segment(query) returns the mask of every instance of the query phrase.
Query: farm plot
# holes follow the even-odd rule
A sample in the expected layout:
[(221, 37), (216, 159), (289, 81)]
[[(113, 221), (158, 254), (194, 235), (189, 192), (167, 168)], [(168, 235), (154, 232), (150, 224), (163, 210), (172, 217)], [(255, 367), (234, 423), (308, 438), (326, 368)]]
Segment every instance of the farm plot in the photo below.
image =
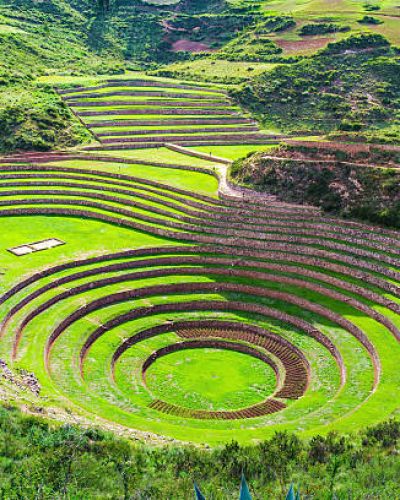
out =
[[(17, 257), (3, 249), (0, 264), (6, 270), (0, 299), (1, 337), (0, 356), (13, 366), (30, 369), (39, 378), (41, 389), (37, 406), (62, 407), (92, 419), (100, 425), (104, 421), (126, 428), (180, 440), (214, 444), (235, 439), (246, 442), (262, 439), (276, 431), (287, 429), (310, 435), (335, 429), (348, 431), (383, 420), (399, 409), (394, 395), (400, 383), (397, 359), (400, 353), (400, 232), (326, 216), (313, 207), (293, 205), (255, 196), (214, 196), (214, 178), (204, 172), (179, 169), (126, 159), (128, 167), (121, 172), (112, 157), (99, 159), (91, 153), (78, 159), (57, 153), (6, 158), (0, 166), (0, 216), (6, 226), (15, 228), (5, 240), (6, 248), (46, 238), (61, 238), (66, 244), (48, 251)], [(44, 235), (42, 220), (54, 220)], [(172, 174), (181, 173), (181, 185)]]
[(259, 144), (268, 143), (272, 138), (271, 134), (262, 133), (255, 122), (244, 115), (240, 109), (232, 103), (224, 89), (176, 83), (173, 79), (172, 82), (140, 79), (133, 79), (129, 81), (110, 80), (93, 87), (74, 87), (58, 90), (60, 95), (82, 121), (86, 124), (100, 144), (86, 147), (91, 150), (116, 150), (160, 147), (169, 143), (185, 146), (190, 145), (213, 145)]

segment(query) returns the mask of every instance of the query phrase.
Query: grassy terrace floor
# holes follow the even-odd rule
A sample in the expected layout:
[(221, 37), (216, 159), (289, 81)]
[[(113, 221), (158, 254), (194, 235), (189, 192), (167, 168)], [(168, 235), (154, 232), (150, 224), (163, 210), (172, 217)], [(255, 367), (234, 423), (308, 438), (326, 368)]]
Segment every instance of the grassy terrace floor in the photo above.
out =
[[(216, 87), (207, 88), (193, 84), (180, 83), (165, 79), (149, 80), (132, 77), (129, 81), (111, 80), (88, 86), (64, 87), (59, 89), (60, 95), (71, 108), (90, 128), (95, 138), (100, 142), (102, 149), (116, 149), (120, 144), (122, 149), (131, 149), (139, 147), (159, 147), (168, 142), (185, 145), (189, 143), (218, 143), (227, 141), (234, 144), (261, 144), (272, 137), (259, 130), (258, 126), (249, 118), (242, 114), (241, 110), (232, 103), (223, 89)], [(100, 146), (91, 146), (91, 150)]]
[[(0, 160), (0, 214), (4, 236), (0, 251), (1, 286), (0, 307), (0, 355), (13, 369), (22, 368), (34, 372), (42, 387), (38, 397), (25, 390), (22, 401), (49, 414), (57, 407), (59, 414), (131, 431), (131, 435), (215, 444), (236, 439), (244, 443), (256, 442), (280, 430), (294, 430), (305, 436), (336, 430), (349, 431), (399, 414), (395, 395), (400, 383), (397, 359), (400, 353), (400, 232), (323, 215), (315, 208), (292, 205), (235, 191), (219, 195), (214, 162), (161, 147), (120, 148), (110, 151), (99, 143), (95, 151), (26, 155)], [(242, 156), (256, 148), (251, 144), (208, 145), (188, 149), (230, 159)], [(60, 238), (66, 245), (20, 257), (11, 254), (7, 249), (50, 238)], [(102, 133), (115, 128), (103, 125)]]

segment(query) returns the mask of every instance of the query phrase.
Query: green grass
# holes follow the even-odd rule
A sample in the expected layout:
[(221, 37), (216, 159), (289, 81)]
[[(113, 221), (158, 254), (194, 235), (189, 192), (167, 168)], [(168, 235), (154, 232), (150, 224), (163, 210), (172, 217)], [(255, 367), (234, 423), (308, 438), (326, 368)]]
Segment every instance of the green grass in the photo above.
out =
[(221, 59), (199, 59), (201, 60), (179, 62), (170, 64), (159, 69), (160, 75), (164, 72), (168, 72), (172, 75), (176, 75), (180, 77), (195, 79), (202, 81), (212, 80), (222, 82), (228, 81), (233, 78), (240, 80), (247, 80), (261, 73), (277, 66), (277, 64), (234, 61), (228, 61)]
[[(40, 403), (32, 399), (32, 405), (40, 404), (45, 412), (52, 408), (60, 408), (93, 422), (158, 434), (175, 439), (215, 445), (235, 439), (242, 443), (255, 443), (279, 431), (295, 431), (306, 437), (335, 430), (348, 432), (380, 421), (398, 412), (396, 393), (400, 383), (397, 359), (400, 352), (399, 343), (382, 323), (356, 308), (348, 299), (356, 298), (400, 327), (400, 318), (387, 307), (302, 273), (303, 269), (314, 270), (384, 295), (377, 286), (365, 284), (360, 276), (350, 271), (358, 259), (348, 266), (351, 275), (323, 268), (326, 255), (305, 265), (296, 263), (272, 222), (280, 221), (281, 227), (299, 229), (303, 222), (257, 208), (248, 213), (240, 206), (223, 206), (227, 211), (214, 227), (208, 212), (218, 213), (217, 198), (218, 180), (211, 175), (214, 163), (162, 148), (134, 150), (96, 151), (96, 155), (110, 157), (110, 162), (81, 159), (55, 162), (50, 179), (51, 190), (61, 189), (56, 166), (129, 175), (189, 191), (186, 195), (175, 195), (174, 206), (165, 205), (173, 200), (169, 191), (155, 188), (155, 200), (146, 201), (138, 194), (114, 193), (121, 201), (106, 201), (109, 209), (125, 208), (131, 212), (122, 216), (118, 225), (64, 216), (1, 217), (4, 236), (0, 253), (1, 288), (3, 292), (34, 272), (65, 262), (75, 262), (74, 267), (39, 279), (0, 306), (0, 318), (25, 297), (48, 285), (47, 290), (32, 297), (10, 320), (3, 332), (0, 354), (14, 368), (24, 368), (35, 373), (42, 387)], [(126, 339), (147, 329), (177, 321), (194, 320), (234, 321), (259, 327), (285, 339), (304, 354), (310, 366), (310, 385), (299, 400), (285, 399), (286, 408), (274, 414), (243, 420), (203, 420), (162, 413), (149, 406), (155, 398), (183, 407), (195, 409), (233, 410), (260, 402), (275, 392), (276, 376), (269, 366), (247, 355), (220, 349), (201, 349), (180, 351), (157, 360), (148, 371), (145, 384), (142, 375), (142, 364), (153, 352), (183, 340), (173, 331), (136, 341), (118, 360), (112, 370), (112, 355)], [(327, 262), (339, 264), (340, 256), (362, 249), (376, 252), (363, 260), (392, 255), (391, 245), (376, 251), (364, 233), (360, 242), (347, 241), (341, 222), (332, 223), (316, 216), (316, 228), (301, 236), (310, 252), (318, 252), (335, 240), (342, 245), (335, 257), (328, 253)], [(382, 367), (380, 383), (373, 391), (374, 367), (366, 348), (342, 326), (317, 311), (283, 300), (282, 292), (323, 307), (339, 315), (361, 330), (375, 347)], [(217, 248), (205, 250), (186, 244), (183, 250), (171, 248), (188, 240), (184, 230), (172, 228), (174, 239), (151, 236), (153, 232), (196, 210), (205, 209), (204, 217), (191, 215), (191, 234), (213, 235), (211, 228), (218, 228)], [(338, 365), (326, 348), (294, 324), (250, 311), (255, 306), (280, 311), (310, 324), (324, 334), (337, 347), (346, 368), (346, 381), (341, 387)], [(74, 208), (79, 208), (96, 193), (112, 194), (105, 180), (87, 176), (87, 181), (80, 181), (71, 172), (66, 195), (51, 194), (46, 196), (62, 199), (59, 206), (66, 207), (66, 200), (74, 200)], [(43, 354), (46, 343), (54, 328), (70, 315), (96, 300), (133, 290), (135, 295), (89, 312), (69, 325), (53, 345), (47, 367)], [(234, 160), (257, 150), (268, 150), (272, 145), (245, 145), (233, 146), (205, 146), (192, 149)], [(66, 242), (64, 246), (18, 258), (7, 252), (7, 248), (48, 238), (58, 238)], [(155, 256), (146, 250), (143, 255), (115, 257), (107, 263), (115, 267), (102, 270), (103, 262), (76, 266), (77, 260), (124, 250), (143, 249), (161, 246), (164, 252)], [(103, 330), (88, 350), (79, 372), (79, 352), (89, 335), (108, 322), (133, 311), (145, 311), (144, 315)], [(242, 242), (236, 239), (226, 246), (229, 231), (234, 227), (233, 218), (262, 224)], [(281, 245), (282, 261), (273, 251), (263, 256), (239, 257), (240, 251), (248, 249), (256, 242), (265, 241), (267, 253), (270, 240)], [(17, 187), (19, 194), (3, 195), (18, 178), (10, 177), (0, 189), (3, 202), (24, 199), (30, 186)], [(210, 174), (179, 169), (142, 165), (141, 161), (165, 162), (181, 166), (190, 165), (209, 169)], [(142, 220), (143, 216), (156, 218), (141, 232), (123, 227), (128, 220)], [(34, 182), (48, 180), (40, 167), (32, 167), (26, 175), (35, 175)], [(238, 286), (256, 286), (269, 294), (264, 296), (240, 291)], [(20, 328), (27, 316), (49, 300), (51, 305)], [(122, 187), (145, 193), (141, 181), (131, 182), (125, 179)], [(204, 262), (203, 257), (221, 258), (222, 250), (231, 254), (227, 260), (211, 264)], [(234, 274), (249, 269), (267, 273), (261, 278)], [(345, 296), (342, 301), (328, 296), (327, 290), (341, 291)], [(160, 285), (175, 285), (173, 293), (149, 288)], [(226, 311), (215, 306), (228, 300), (236, 304)], [(200, 310), (195, 303), (200, 300), (211, 301), (206, 309)], [(234, 290), (220, 292), (220, 284), (235, 284)], [(47, 187), (38, 186), (39, 193), (29, 195), (29, 200), (36, 200)], [(109, 211), (91, 207), (92, 218)], [(216, 199), (208, 202), (201, 201), (195, 195), (207, 195)], [(112, 157), (132, 160), (129, 164), (113, 162)], [(135, 292), (148, 287), (147, 295), (141, 299)], [(382, 259), (379, 266), (396, 270), (394, 263), (389, 265)], [(284, 271), (279, 267), (282, 263), (299, 266)], [(327, 289), (310, 290), (309, 283), (319, 284)], [(388, 280), (379, 270), (373, 270), (373, 276)], [(387, 298), (398, 304), (400, 299), (386, 292)], [(195, 288), (188, 293), (183, 287), (191, 282)], [(324, 235), (322, 226), (338, 236)], [(74, 275), (81, 271), (91, 271), (90, 276)], [(93, 187), (78, 187), (81, 182), (92, 183)], [(66, 280), (54, 288), (50, 286), (61, 278)], [(17, 349), (15, 362), (11, 356), (13, 346)], [(284, 283), (284, 277), (302, 281)], [(199, 258), (186, 264), (184, 257)], [(142, 206), (125, 205), (128, 200)], [(166, 214), (154, 214), (163, 207)], [(15, 344), (19, 330), (22, 338)], [(284, 374), (278, 360), (279, 374)], [(72, 197), (71, 188), (79, 193)]]
[(253, 152), (262, 151), (267, 151), (275, 147), (274, 145), (265, 145), (265, 146), (256, 144), (256, 145), (213, 146), (197, 146), (188, 149), (192, 149), (195, 151), (206, 153), (225, 158), (233, 160), (244, 157)]
[(222, 127), (228, 130), (232, 128), (239, 127), (245, 127), (247, 124), (234, 124), (226, 123), (228, 124), (216, 125), (218, 124), (210, 125), (206, 124), (186, 125), (160, 125), (131, 126), (126, 126), (104, 127), (97, 127), (93, 130), (96, 134), (100, 133), (121, 132), (129, 131), (133, 133), (144, 129), (149, 131), (158, 130), (166, 130), (181, 131), (191, 130), (197, 132), (206, 131), (211, 128), (218, 128)]
[[(128, 150), (99, 151), (99, 154), (108, 156), (126, 158), (131, 158), (134, 160), (142, 160), (171, 163), (178, 165), (190, 165), (198, 167), (212, 168), (213, 163), (209, 161), (198, 158), (190, 157), (190, 158), (186, 155), (168, 149), (164, 147), (159, 148), (140, 149)], [(162, 175), (162, 171), (160, 170), (160, 175)], [(125, 168), (122, 164), (120, 167)]]
[[(222, 94), (207, 89), (203, 90), (199, 90), (183, 89), (171, 85), (171, 87), (155, 87), (151, 86), (147, 87), (143, 86), (118, 86), (117, 84), (114, 86), (109, 86), (102, 88), (95, 89), (88, 91), (88, 93), (95, 93), (100, 96), (105, 93), (116, 92), (145, 92), (143, 91), (158, 93), (158, 92), (169, 93), (175, 94), (175, 93), (188, 95), (186, 96), (190, 98), (192, 94), (208, 96), (209, 97), (217, 97)], [(79, 97), (80, 94), (84, 94), (85, 92), (74, 92), (72, 88), (71, 91), (64, 95), (70, 97), (75, 96)]]
[(168, 114), (159, 115), (155, 113), (153, 114), (138, 114), (126, 115), (128, 114), (120, 115), (111, 115), (89, 116), (83, 117), (85, 122), (91, 124), (96, 122), (109, 121), (121, 122), (129, 120), (129, 121), (138, 120), (161, 120), (179, 119), (183, 120), (188, 119), (217, 119), (232, 118), (232, 115), (215, 115), (211, 114), (207, 115), (198, 115), (194, 114), (182, 115), (175, 115), (173, 109), (171, 109)]
[[(141, 165), (134, 162), (132, 164), (105, 162), (97, 162), (81, 160), (71, 160), (62, 163), (65, 166), (75, 168), (84, 168), (124, 174), (160, 182), (167, 185), (212, 196), (216, 196), (218, 188), (218, 182), (216, 178), (211, 175), (195, 172), (189, 172), (184, 170), (146, 165)], [(139, 153), (134, 159), (147, 159), (150, 161), (163, 161), (171, 163), (175, 162), (175, 155), (162, 152), (157, 155), (146, 155), (153, 150), (143, 150), (145, 154), (140, 154), (142, 150), (133, 150), (133, 153)], [(117, 152), (111, 156), (121, 156)], [(204, 162), (205, 166), (209, 166), (209, 162)], [(183, 158), (181, 163), (184, 164)]]
[(146, 384), (151, 393), (156, 397), (164, 401), (187, 408), (215, 410), (232, 410), (242, 408), (260, 402), (273, 392), (276, 382), (275, 375), (272, 369), (262, 361), (241, 353), (204, 348), (206, 349), (186, 350), (170, 354), (155, 362), (146, 373)]
[[(2, 294), (13, 283), (36, 270), (58, 264), (59, 262), (88, 257), (94, 255), (98, 255), (123, 249), (128, 249), (134, 246), (151, 246), (164, 243), (164, 239), (95, 221), (64, 217), (31, 216), (29, 217), (17, 217), (1, 218), (2, 229), (4, 233), (2, 237), (0, 263), (2, 273), (0, 280)], [(6, 249), (32, 242), (43, 240), (50, 238), (58, 238), (67, 244), (45, 251), (35, 253), (22, 257), (17, 257), (6, 251)]]
[[(40, 83), (45, 83), (50, 85), (59, 86), (67, 88), (72, 85), (77, 86), (94, 86), (103, 83), (108, 80), (126, 80), (143, 79), (162, 82), (166, 83), (171, 82), (172, 87), (175, 82), (195, 85), (199, 82), (187, 80), (179, 80), (152, 76), (143, 71), (127, 71), (123, 72), (125, 73), (112, 75), (108, 74), (97, 74), (94, 76), (75, 76), (55, 74), (41, 76), (36, 79)], [(213, 83), (202, 82), (201, 85), (206, 90), (219, 90), (223, 87)]]

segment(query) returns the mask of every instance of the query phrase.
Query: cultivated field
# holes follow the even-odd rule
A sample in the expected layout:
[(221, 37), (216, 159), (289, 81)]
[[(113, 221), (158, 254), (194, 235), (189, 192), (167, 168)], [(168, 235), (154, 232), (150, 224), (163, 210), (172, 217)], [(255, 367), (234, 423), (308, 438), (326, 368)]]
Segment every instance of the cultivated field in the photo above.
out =
[(198, 86), (151, 80), (133, 79), (131, 81), (109, 80), (94, 87), (79, 87), (59, 90), (60, 95), (76, 114), (90, 129), (95, 137), (101, 144), (86, 149), (118, 150), (123, 149), (140, 149), (148, 147), (159, 147), (171, 143), (181, 146), (241, 144), (262, 144), (271, 140), (271, 136), (261, 133), (256, 123), (242, 114), (241, 110), (232, 104), (225, 91), (217, 87)]
[[(230, 186), (225, 179), (228, 160), (271, 143), (272, 139), (230, 102), (223, 89), (163, 80), (128, 80), (83, 87), (58, 88), (58, 92), (93, 133), (93, 143), (80, 152), (26, 154), (0, 159), (0, 213), (4, 235), (0, 260), (2, 272), (1, 319), (1, 356), (12, 369), (23, 368), (35, 373), (40, 385), (39, 397), (25, 391), (23, 398), (49, 414), (73, 415), (149, 438), (156, 435), (171, 439), (214, 444), (227, 441), (254, 442), (286, 428), (307, 436), (336, 429), (347, 432), (386, 419), (399, 410), (395, 395), (400, 383), (398, 362), (400, 351), (400, 233), (393, 230), (327, 216), (311, 207), (286, 204)], [(18, 257), (6, 250), (53, 237), (65, 244)]]

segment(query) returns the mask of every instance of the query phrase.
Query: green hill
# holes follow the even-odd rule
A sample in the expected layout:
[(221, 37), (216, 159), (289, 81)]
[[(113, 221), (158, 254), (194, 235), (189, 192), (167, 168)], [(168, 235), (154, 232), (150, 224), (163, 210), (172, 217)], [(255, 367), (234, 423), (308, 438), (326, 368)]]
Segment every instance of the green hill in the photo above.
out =
[(400, 276), (400, 18), (397, 0), (73, 0), (0, 0), (0, 474), (0, 499), (189, 499), (196, 480), (207, 499), (236, 498), (240, 475), (244, 472), (255, 498), (284, 498), (292, 481), (304, 499), (399, 498)]
[(233, 93), (243, 105), (253, 111), (261, 120), (272, 121), (287, 130), (298, 130), (329, 131), (337, 129), (345, 131), (354, 131), (385, 128), (389, 124), (399, 124), (400, 116), (400, 59), (397, 51), (382, 35), (365, 35), (351, 36), (339, 42), (330, 44), (315, 55), (291, 65), (282, 65), (260, 75)]

